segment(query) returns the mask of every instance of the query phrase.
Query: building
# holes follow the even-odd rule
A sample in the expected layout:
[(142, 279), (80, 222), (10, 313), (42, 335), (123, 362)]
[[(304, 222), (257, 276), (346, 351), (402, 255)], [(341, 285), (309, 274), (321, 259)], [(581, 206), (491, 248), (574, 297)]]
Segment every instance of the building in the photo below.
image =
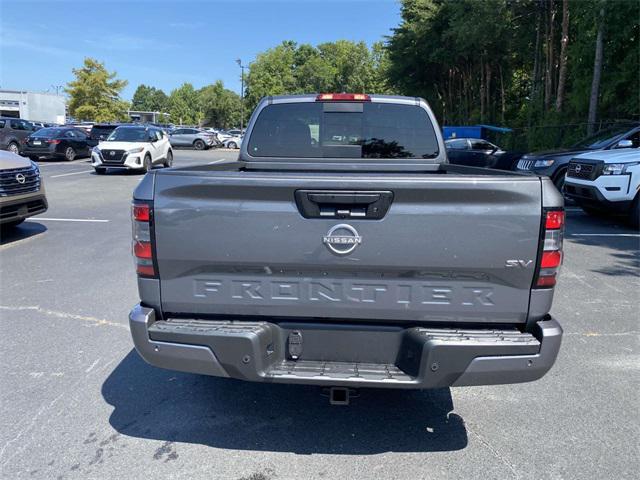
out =
[(154, 123), (159, 124), (166, 123), (166, 122), (170, 114), (159, 112), (135, 111), (129, 110), (128, 114), (132, 122), (149, 123)]
[(40, 93), (16, 90), (0, 90), (0, 116), (21, 118), (27, 120), (49, 123), (64, 124), (65, 122), (66, 100), (64, 96), (47, 93)]

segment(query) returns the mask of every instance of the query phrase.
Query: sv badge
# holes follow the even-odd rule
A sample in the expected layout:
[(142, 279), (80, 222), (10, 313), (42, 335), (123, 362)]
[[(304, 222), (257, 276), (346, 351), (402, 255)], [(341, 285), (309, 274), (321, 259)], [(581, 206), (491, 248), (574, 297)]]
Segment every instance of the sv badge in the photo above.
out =
[(523, 268), (527, 268), (531, 265), (533, 264), (533, 260), (532, 260), (531, 260), (509, 259), (511, 260), (506, 260), (505, 267), (512, 268), (516, 267)]

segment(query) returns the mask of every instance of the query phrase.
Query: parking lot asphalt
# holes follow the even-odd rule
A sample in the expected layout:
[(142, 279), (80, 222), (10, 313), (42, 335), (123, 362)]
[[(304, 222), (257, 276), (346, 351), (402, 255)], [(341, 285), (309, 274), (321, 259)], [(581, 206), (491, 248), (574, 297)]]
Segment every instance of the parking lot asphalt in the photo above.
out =
[[(578, 478), (637, 478), (640, 465), (640, 235), (613, 219), (589, 217), (573, 206), (568, 209), (564, 264), (552, 311), (566, 331), (557, 363), (545, 378), (530, 384), (420, 391), (362, 390), (349, 407), (331, 407), (319, 388), (248, 383), (161, 370), (144, 364), (133, 348), (128, 327), (127, 312), (138, 300), (130, 243), (130, 195), (142, 175), (118, 173), (96, 176), (85, 159), (71, 162), (41, 162), (50, 207), (46, 213), (31, 219), (11, 233), (4, 233), (0, 242), (0, 475), (1, 479), (194, 478), (246, 480), (368, 478), (384, 479), (461, 478), (505, 479)], [(175, 166), (234, 159), (236, 151), (176, 151)]]

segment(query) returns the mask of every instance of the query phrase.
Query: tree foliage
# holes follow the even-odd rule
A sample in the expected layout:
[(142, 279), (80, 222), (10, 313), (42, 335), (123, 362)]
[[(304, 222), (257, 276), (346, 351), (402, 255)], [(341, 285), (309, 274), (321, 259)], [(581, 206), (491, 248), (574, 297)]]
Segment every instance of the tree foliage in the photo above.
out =
[[(571, 140), (556, 124), (582, 124), (570, 134), (580, 138), (586, 132), (585, 123), (621, 119), (637, 119), (640, 115), (640, 25), (636, 0), (439, 0), (401, 0), (401, 22), (388, 38), (369, 47), (363, 42), (340, 40), (315, 45), (301, 44), (289, 40), (258, 54), (245, 77), (244, 121), (262, 96), (284, 94), (338, 92), (394, 93), (427, 98), (442, 124), (503, 124), (526, 132), (528, 147), (567, 143)], [(167, 95), (152, 86), (140, 85), (133, 96), (133, 109), (169, 112), (173, 123), (214, 125), (220, 127), (239, 126), (243, 100), (219, 81), (197, 90), (187, 82)], [(73, 71), (77, 79), (68, 85), (70, 113), (80, 119), (109, 120), (123, 118), (127, 106), (118, 96), (126, 83), (95, 60), (87, 58), (82, 68)], [(601, 46), (601, 54), (596, 55), (597, 45)]]
[(223, 82), (219, 80), (212, 85), (206, 86), (199, 90), (198, 94), (200, 106), (203, 116), (203, 120), (206, 125), (210, 125), (221, 128), (230, 128), (240, 124), (241, 106), (241, 101), (239, 95), (232, 91), (225, 88)]
[(219, 80), (196, 91), (192, 84), (186, 83), (171, 92), (169, 97), (160, 89), (142, 84), (137, 87), (132, 100), (132, 109), (143, 111), (156, 111), (170, 114), (169, 120), (175, 124), (198, 125), (206, 125), (224, 128), (229, 128), (240, 124), (241, 104), (239, 95), (224, 87), (223, 82)]
[(137, 111), (166, 112), (169, 103), (167, 95), (160, 89), (142, 84), (137, 87), (137, 88), (133, 96), (132, 101), (131, 109)]
[(196, 124), (200, 124), (203, 118), (203, 114), (200, 105), (198, 94), (191, 83), (185, 83), (170, 93), (168, 102), (171, 121), (177, 124), (186, 124), (191, 125)]
[(250, 65), (246, 81), (246, 98), (250, 111), (263, 96), (285, 94), (331, 92), (356, 92), (387, 93), (392, 92), (385, 75), (388, 64), (386, 52), (381, 42), (374, 44), (370, 50), (364, 42), (355, 42), (344, 40), (324, 43), (315, 46), (288, 41), (259, 54)]
[(604, 54), (597, 119), (601, 120), (639, 117), (640, 111), (640, 98), (638, 94), (639, 50), (639, 29), (637, 1), (624, 0), (613, 3), (600, 0), (402, 0), (402, 21), (388, 40), (388, 77), (391, 84), (404, 94), (426, 97), (443, 124), (501, 123), (514, 127), (586, 122), (593, 77), (599, 12), (604, 4), (611, 4), (605, 11)]
[(90, 120), (100, 122), (122, 120), (127, 118), (128, 103), (119, 98), (121, 91), (127, 85), (127, 81), (118, 79), (116, 72), (108, 72), (104, 64), (92, 58), (85, 58), (83, 66), (77, 69), (72, 69), (76, 79), (68, 83), (66, 92), (69, 96), (69, 113), (78, 120)]

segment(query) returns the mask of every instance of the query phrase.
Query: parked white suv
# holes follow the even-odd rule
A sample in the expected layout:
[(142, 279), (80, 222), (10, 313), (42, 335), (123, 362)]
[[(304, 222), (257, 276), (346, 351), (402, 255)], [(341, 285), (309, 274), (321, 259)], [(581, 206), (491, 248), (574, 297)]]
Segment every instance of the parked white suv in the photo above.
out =
[(595, 214), (604, 212), (628, 215), (633, 226), (638, 227), (640, 223), (640, 148), (628, 148), (613, 150), (605, 150), (592, 152), (581, 155), (571, 160), (568, 166), (565, 183), (565, 194), (574, 200), (585, 212)]
[(104, 174), (107, 168), (130, 169), (148, 171), (155, 165), (171, 166), (173, 161), (172, 149), (167, 135), (159, 128), (151, 126), (120, 126), (113, 131), (105, 141), (101, 141), (92, 151), (92, 164), (97, 174)]

